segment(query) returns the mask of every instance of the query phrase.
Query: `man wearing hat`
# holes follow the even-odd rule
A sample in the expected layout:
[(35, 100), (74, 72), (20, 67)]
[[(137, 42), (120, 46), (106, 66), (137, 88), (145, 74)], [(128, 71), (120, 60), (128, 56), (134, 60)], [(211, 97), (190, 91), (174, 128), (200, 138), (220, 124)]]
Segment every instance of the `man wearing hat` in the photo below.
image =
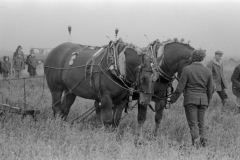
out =
[(238, 113), (240, 114), (240, 64), (236, 66), (233, 73), (231, 78), (232, 84), (232, 91), (235, 96), (236, 96), (236, 100), (238, 109)]
[(33, 77), (37, 75), (36, 70), (37, 65), (38, 67), (38, 62), (35, 56), (34, 50), (32, 48), (30, 51), (30, 56), (27, 58), (28, 70), (30, 77)]
[(193, 53), (191, 58), (193, 63), (190, 65), (183, 68), (181, 76), (177, 87), (171, 98), (170, 102), (175, 103), (180, 96), (184, 92), (184, 100), (183, 104), (185, 109), (185, 112), (189, 127), (192, 139), (192, 144), (198, 146), (200, 145), (204, 147), (207, 145), (206, 132), (204, 121), (205, 113), (212, 98), (213, 86), (213, 80), (212, 75), (208, 68), (204, 66), (201, 62), (202, 62), (206, 55), (204, 50), (195, 50)]
[(214, 89), (218, 94), (222, 101), (223, 106), (225, 105), (228, 100), (228, 96), (225, 91), (225, 90), (227, 87), (224, 76), (223, 71), (223, 66), (220, 60), (221, 60), (223, 53), (222, 51), (217, 51), (215, 52), (215, 56), (207, 65), (207, 66), (210, 70), (212, 73), (213, 78), (214, 82)]

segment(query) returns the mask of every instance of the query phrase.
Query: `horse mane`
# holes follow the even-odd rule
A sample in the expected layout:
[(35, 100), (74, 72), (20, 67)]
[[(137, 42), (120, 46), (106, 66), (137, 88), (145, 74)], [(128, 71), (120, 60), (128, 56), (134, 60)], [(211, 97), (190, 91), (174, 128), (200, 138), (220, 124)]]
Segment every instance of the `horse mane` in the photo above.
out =
[(180, 41), (176, 38), (174, 38), (174, 40), (169, 39), (166, 41), (162, 42), (166, 48), (167, 44), (168, 45), (176, 43), (177, 44), (181, 44), (191, 49), (191, 50), (195, 50), (194, 49), (191, 45), (190, 47), (190, 41), (186, 42), (185, 43), (183, 37)]
[(139, 55), (145, 54), (140, 47), (137, 46), (131, 43), (124, 43), (123, 41), (124, 48), (121, 52), (121, 53), (118, 54), (117, 63), (120, 74), (125, 78), (126, 78), (126, 62), (125, 51), (128, 49), (132, 49), (137, 52), (138, 56)]
[(124, 43), (125, 47), (123, 51), (125, 52), (125, 50), (129, 48), (134, 50), (139, 54), (137, 55), (141, 55), (144, 54), (143, 50), (139, 47), (131, 43)]

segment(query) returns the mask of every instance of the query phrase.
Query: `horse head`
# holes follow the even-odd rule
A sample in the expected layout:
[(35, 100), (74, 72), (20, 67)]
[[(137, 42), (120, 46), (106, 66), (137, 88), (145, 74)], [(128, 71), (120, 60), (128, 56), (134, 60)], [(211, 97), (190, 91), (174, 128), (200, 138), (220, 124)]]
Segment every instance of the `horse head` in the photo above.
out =
[(144, 52), (138, 47), (130, 43), (124, 43), (123, 41), (119, 41), (115, 43), (115, 46), (118, 58), (117, 59), (117, 63), (118, 69), (125, 82), (129, 84), (131, 88), (137, 88), (140, 94), (139, 101), (140, 104), (146, 105), (150, 104), (154, 88), (154, 83), (156, 80), (158, 75), (155, 68), (156, 67), (153, 62), (155, 61), (152, 56), (149, 55)]

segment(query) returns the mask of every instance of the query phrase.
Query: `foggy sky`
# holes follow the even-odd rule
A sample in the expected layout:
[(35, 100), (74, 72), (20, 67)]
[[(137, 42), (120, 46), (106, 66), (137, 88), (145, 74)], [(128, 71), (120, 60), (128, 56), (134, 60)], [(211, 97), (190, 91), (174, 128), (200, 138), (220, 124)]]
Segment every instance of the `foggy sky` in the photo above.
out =
[(173, 0), (169, 1), (137, 0), (127, 1), (121, 0), (62, 0), (58, 1), (54, 0), (0, 0), (0, 52), (7, 51), (14, 52), (17, 46), (22, 45), (24, 54), (28, 54), (30, 47), (38, 47), (53, 48), (60, 44), (69, 40), (68, 25), (72, 25), (72, 35), (71, 33), (72, 42), (82, 44), (98, 46), (108, 44), (109, 40), (107, 36), (114, 40), (115, 36), (114, 32), (115, 28), (119, 28), (119, 35), (123, 40), (137, 45), (140, 47), (147, 47), (148, 41), (144, 34), (148, 36), (150, 42), (156, 39), (161, 41), (175, 38), (189, 40), (191, 41), (190, 45), (197, 49), (201, 48), (207, 50), (207, 56), (213, 56), (215, 51), (219, 50), (223, 51), (225, 56), (229, 55), (235, 57), (239, 54), (240, 34), (240, 1), (187, 1)]

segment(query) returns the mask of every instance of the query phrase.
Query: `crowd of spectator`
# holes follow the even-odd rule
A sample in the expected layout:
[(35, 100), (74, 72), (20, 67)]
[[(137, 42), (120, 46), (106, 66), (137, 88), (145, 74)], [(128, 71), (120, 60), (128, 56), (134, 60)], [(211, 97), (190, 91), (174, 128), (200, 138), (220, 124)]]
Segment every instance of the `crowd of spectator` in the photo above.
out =
[(23, 70), (25, 70), (25, 64), (27, 64), (27, 70), (29, 74), (30, 77), (34, 77), (38, 75), (37, 74), (36, 69), (39, 64), (38, 60), (36, 59), (35, 54), (33, 49), (30, 50), (30, 54), (24, 60), (24, 54), (22, 51), (22, 47), (19, 45), (14, 53), (13, 52), (12, 62), (10, 62), (10, 60), (9, 56), (3, 56), (3, 60), (1, 63), (1, 73), (3, 78), (5, 79), (9, 78), (10, 75), (14, 75), (12, 76), (16, 78), (21, 78), (23, 74)]

